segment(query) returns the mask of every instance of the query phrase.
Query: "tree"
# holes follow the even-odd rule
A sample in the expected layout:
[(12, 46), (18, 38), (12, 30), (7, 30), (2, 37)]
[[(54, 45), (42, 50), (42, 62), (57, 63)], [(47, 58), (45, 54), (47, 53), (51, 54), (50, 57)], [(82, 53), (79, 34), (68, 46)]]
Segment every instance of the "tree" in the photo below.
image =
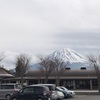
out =
[(38, 67), (40, 74), (41, 72), (45, 80), (45, 83), (48, 83), (48, 78), (53, 70), (54, 68), (54, 61), (53, 60), (48, 58), (48, 57), (39, 56), (38, 58), (40, 59), (40, 63), (38, 63), (42, 66), (39, 66), (39, 69)]
[(100, 93), (100, 55), (96, 56), (92, 55), (88, 55), (87, 57), (90, 67), (91, 65), (94, 69), (95, 70), (98, 81), (98, 90)]
[(11, 70), (8, 70), (10, 74), (14, 75), (15, 77), (15, 73), (14, 69), (9, 69)]
[(0, 63), (5, 57), (4, 53), (1, 53), (0, 56)]
[(54, 70), (56, 81), (56, 85), (59, 86), (60, 80), (61, 75), (62, 76), (65, 71), (65, 69), (69, 64), (69, 62), (64, 62), (62, 59), (58, 58), (54, 57), (56, 58), (53, 58), (54, 62), (54, 66), (55, 70)]
[[(5, 57), (4, 53), (1, 53), (0, 56), (0, 63)], [(3, 65), (0, 65), (0, 68), (4, 68)]]
[[(40, 65), (37, 69), (38, 69), (38, 73), (37, 77), (38, 81), (38, 84), (42, 83), (44, 81), (41, 80), (45, 74), (44, 75), (45, 71), (43, 68), (44, 67)], [(48, 79), (45, 78), (45, 83), (47, 83)]]
[(20, 53), (20, 55), (16, 57), (16, 63), (15, 64), (16, 68), (15, 66), (16, 75), (17, 77), (21, 77), (21, 84), (23, 87), (24, 77), (26, 73), (29, 69), (30, 65), (29, 66), (30, 60), (31, 58), (27, 55), (22, 53), (21, 55)]

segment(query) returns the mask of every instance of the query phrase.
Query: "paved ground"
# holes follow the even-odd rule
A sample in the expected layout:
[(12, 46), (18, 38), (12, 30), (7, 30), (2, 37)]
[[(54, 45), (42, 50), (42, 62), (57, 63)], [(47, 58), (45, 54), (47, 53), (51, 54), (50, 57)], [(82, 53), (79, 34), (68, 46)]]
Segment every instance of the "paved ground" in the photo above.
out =
[[(64, 99), (65, 100), (100, 100), (100, 95), (76, 95), (76, 96), (72, 98)], [(4, 100), (2, 99), (0, 99), (0, 100)]]
[(100, 95), (77, 95), (73, 98), (69, 98), (66, 100), (100, 100)]
[(79, 92), (98, 92), (98, 90), (74, 90), (72, 91)]
[(99, 90), (74, 90), (77, 95), (95, 95), (99, 94), (100, 95), (100, 93), (97, 91)]

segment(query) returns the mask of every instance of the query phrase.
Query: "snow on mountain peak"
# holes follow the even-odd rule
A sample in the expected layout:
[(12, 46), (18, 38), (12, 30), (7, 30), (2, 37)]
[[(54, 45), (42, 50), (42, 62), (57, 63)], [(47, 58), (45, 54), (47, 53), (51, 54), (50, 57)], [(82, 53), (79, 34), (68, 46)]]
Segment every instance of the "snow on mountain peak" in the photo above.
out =
[(85, 62), (85, 57), (80, 54), (76, 53), (74, 50), (67, 48), (63, 48), (65, 49), (58, 50), (54, 52), (50, 55), (48, 56), (51, 58), (56, 58), (54, 57), (59, 58), (65, 61), (65, 62), (68, 61), (71, 63), (76, 62)]

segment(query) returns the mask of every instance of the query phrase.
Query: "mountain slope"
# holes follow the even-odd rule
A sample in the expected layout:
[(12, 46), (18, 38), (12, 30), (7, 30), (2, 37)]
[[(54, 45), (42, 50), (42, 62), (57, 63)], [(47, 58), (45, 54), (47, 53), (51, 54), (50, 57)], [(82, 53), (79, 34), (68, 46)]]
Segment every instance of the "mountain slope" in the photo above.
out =
[(82, 62), (82, 63), (86, 61), (84, 56), (81, 55), (77, 53), (73, 50), (68, 48), (66, 48), (56, 51), (49, 55), (49, 57), (53, 59), (54, 57), (55, 59), (55, 57), (63, 60), (64, 62), (69, 61), (70, 63), (77, 62)]
[[(58, 50), (47, 56), (51, 59), (54, 59), (55, 57), (59, 59), (62, 59), (66, 64), (67, 60), (69, 62), (69, 66), (65, 66), (67, 67), (70, 67), (72, 69), (80, 69), (82, 67), (87, 67), (88, 68), (89, 67), (86, 61), (85, 57), (78, 53), (77, 54), (74, 50), (67, 48), (63, 48), (65, 49)], [(39, 64), (39, 60), (38, 62), (34, 64), (31, 66), (31, 70), (36, 68), (40, 66)]]

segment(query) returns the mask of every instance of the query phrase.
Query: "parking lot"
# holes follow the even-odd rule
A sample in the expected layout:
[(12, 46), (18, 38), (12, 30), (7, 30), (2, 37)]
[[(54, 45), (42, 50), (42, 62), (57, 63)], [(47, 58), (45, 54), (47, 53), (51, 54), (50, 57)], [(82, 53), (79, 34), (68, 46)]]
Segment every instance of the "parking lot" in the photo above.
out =
[[(28, 100), (26, 99), (31, 100), (29, 99), (33, 100), (38, 98), (40, 97), (38, 97), (40, 93), (42, 97), (45, 98), (46, 96), (47, 94), (47, 96), (50, 95), (50, 92), (47, 92), (51, 90), (49, 89), (53, 89), (50, 91), (54, 90), (53, 91), (51, 96), (52, 100), (56, 100), (58, 99), (63, 100), (61, 99), (66, 100), (100, 100), (100, 92), (99, 94), (98, 90), (76, 90), (72, 91), (72, 90), (67, 91), (69, 90), (65, 90), (61, 89), (64, 87), (57, 87), (53, 84), (37, 84), (39, 85), (34, 85), (26, 87), (21, 90), (24, 90), (20, 92), (16, 91), (17, 92), (15, 93), (19, 95), (13, 95), (16, 97), (14, 98), (22, 97), (23, 100), (25, 99)], [(4, 84), (0, 85), (4, 88), (1, 88), (0, 97), (1, 98), (5, 98), (6, 94), (7, 95), (9, 100), (10, 96), (9, 95), (14, 92), (15, 92), (15, 88), (14, 88), (16, 85), (20, 85), (18, 84), (14, 84), (10, 83), (8, 84)], [(46, 91), (46, 92), (45, 96), (41, 94), (45, 93), (43, 92)], [(65, 96), (67, 99), (63, 99)], [(68, 97), (72, 97), (74, 98), (67, 98)], [(4, 99), (0, 99), (1, 100), (2, 100)], [(13, 88), (11, 88), (12, 86)], [(73, 97), (74, 95), (75, 97)], [(8, 87), (10, 88), (7, 88)]]
[(100, 95), (77, 95), (73, 98), (69, 98), (66, 100), (70, 99), (68, 100), (100, 100)]
[[(100, 100), (100, 95), (76, 95), (76, 96), (72, 98), (64, 99), (65, 100)], [(0, 100), (4, 100), (2, 99), (0, 99)]]

